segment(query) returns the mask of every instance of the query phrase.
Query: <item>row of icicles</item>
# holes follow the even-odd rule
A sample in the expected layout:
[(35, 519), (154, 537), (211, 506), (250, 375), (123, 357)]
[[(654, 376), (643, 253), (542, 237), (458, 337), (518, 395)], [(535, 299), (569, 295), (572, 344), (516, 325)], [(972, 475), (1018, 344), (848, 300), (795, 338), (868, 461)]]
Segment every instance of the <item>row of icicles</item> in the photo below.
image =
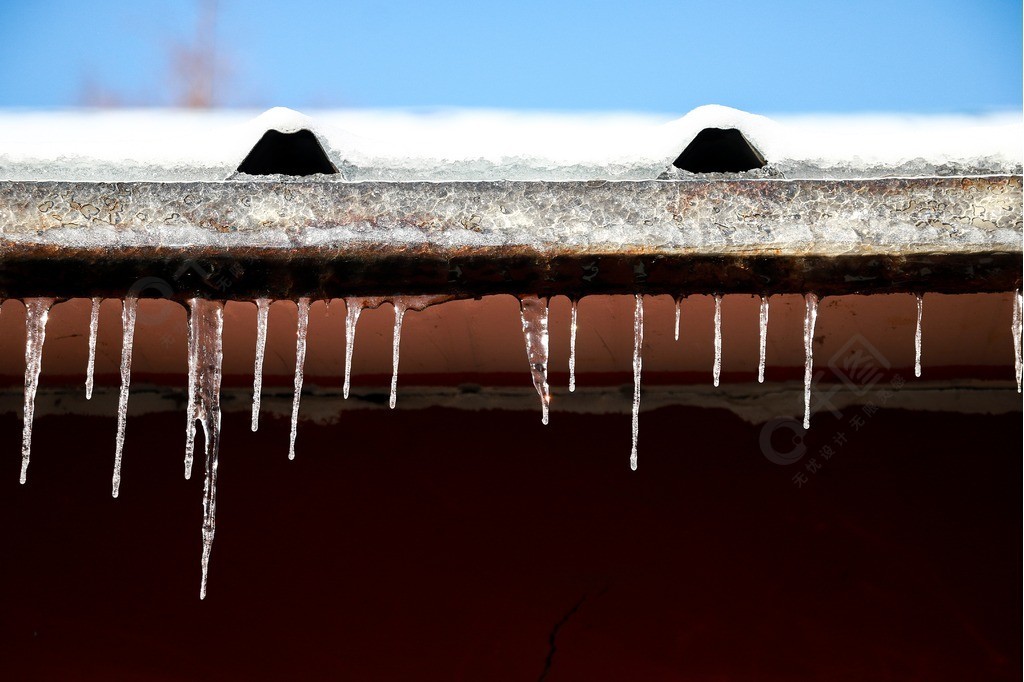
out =
[[(202, 571), (200, 598), (205, 598), (210, 555), (215, 532), (216, 488), (221, 419), (220, 397), (223, 351), (223, 302), (197, 298), (188, 300), (188, 395), (184, 478), (191, 478), (197, 420), (203, 428), (205, 439), (204, 457), (205, 465)], [(47, 317), (55, 298), (27, 298), (26, 303), (26, 357), (23, 434), (20, 482), (25, 484), (30, 457), (35, 397), (38, 386)], [(362, 311), (390, 301), (394, 306), (393, 365), (389, 404), (392, 410), (396, 405), (401, 328), (407, 310), (421, 310), (450, 297), (398, 297), (346, 298), (346, 329), (344, 397), (348, 399), (356, 326)], [(533, 383), (540, 397), (543, 423), (548, 424), (551, 395), (547, 379), (549, 338), (548, 323), (548, 298), (523, 295), (520, 299), (522, 326)], [(122, 342), (121, 373), (112, 493), (115, 499), (119, 493), (129, 391), (131, 362), (138, 297), (126, 297), (122, 303)], [(297, 300), (298, 318), (294, 388), (288, 457), (294, 459), (311, 298), (303, 297)], [(634, 331), (631, 469), (636, 470), (644, 322), (643, 297), (635, 294)], [(257, 299), (257, 333), (251, 428), (255, 432), (258, 428), (270, 298)], [(803, 427), (809, 429), (813, 358), (813, 339), (819, 300), (815, 294), (806, 294), (803, 335), (805, 355)], [(1022, 292), (1014, 292), (1011, 328), (1015, 354), (1015, 373), (1018, 393), (1022, 385)], [(91, 299), (88, 360), (85, 387), (87, 400), (92, 398), (100, 302), (100, 298)], [(721, 310), (722, 295), (714, 295), (714, 346), (713, 385), (719, 386), (722, 354)], [(758, 382), (764, 381), (769, 305), (768, 296), (760, 296)], [(569, 392), (576, 389), (575, 368), (578, 300), (571, 303), (569, 374)], [(915, 376), (921, 376), (923, 295), (918, 294), (915, 339)], [(679, 340), (681, 298), (676, 298), (674, 339)]]

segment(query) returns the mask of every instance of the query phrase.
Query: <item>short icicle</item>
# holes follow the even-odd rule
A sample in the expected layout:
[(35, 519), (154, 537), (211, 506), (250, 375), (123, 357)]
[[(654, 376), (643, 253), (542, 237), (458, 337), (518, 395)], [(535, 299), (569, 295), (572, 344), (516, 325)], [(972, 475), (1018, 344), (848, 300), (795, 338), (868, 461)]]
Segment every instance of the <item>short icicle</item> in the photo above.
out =
[(298, 317), (295, 373), (290, 438), (288, 458), (292, 461), (295, 457), (295, 444), (297, 429), (298, 417), (304, 372), (304, 363), (306, 351), (306, 340), (309, 317), (310, 301), (309, 297), (302, 297), (297, 301)]
[(637, 448), (639, 425), (639, 417), (642, 363), (643, 327), (643, 302), (642, 295), (636, 293), (635, 297), (636, 301), (634, 317), (634, 333), (633, 368), (634, 390), (632, 406), (632, 442), (630, 458), (630, 468), (635, 471), (637, 467)]
[(766, 361), (766, 343), (769, 313), (769, 301), (767, 296), (763, 295), (760, 298), (759, 337), (759, 357), (758, 382), (763, 384), (764, 380)]
[(575, 371), (576, 363), (576, 348), (577, 330), (578, 308), (578, 300), (574, 298), (571, 301), (570, 341), (569, 368), (569, 391), (574, 393), (576, 386), (576, 375)]
[(720, 380), (722, 357), (722, 340), (721, 317), (721, 310), (722, 296), (717, 293), (714, 297), (715, 308), (714, 311), (714, 355), (713, 378), (713, 386), (719, 387)]
[(200, 599), (204, 599), (207, 593), (208, 570), (216, 524), (216, 490), (219, 461), (219, 446), (221, 434), (221, 417), (220, 396), (223, 360), (223, 303), (204, 299), (194, 299), (190, 301), (191, 319), (196, 345), (196, 394), (195, 417), (202, 424), (204, 436), (205, 472), (203, 506), (201, 578)]
[(350, 391), (351, 369), (357, 323), (362, 311), (366, 305), (365, 299), (349, 297), (345, 299), (346, 307), (346, 333), (345, 374), (343, 390), (343, 398), (348, 399)]
[(393, 301), (394, 313), (393, 350), (393, 371), (390, 388), (389, 406), (392, 410), (396, 407), (397, 399), (397, 387), (402, 326), (406, 310), (406, 303), (402, 298), (397, 298)]
[(674, 340), (678, 342), (680, 333), (681, 308), (682, 297), (675, 297), (675, 313), (674, 336)]
[(188, 379), (186, 415), (186, 450), (184, 462), (184, 476), (186, 480), (190, 479), (193, 465), (197, 414), (198, 366), (198, 341), (196, 333), (195, 317), (199, 299), (193, 298), (187, 301), (188, 312), (187, 329), (187, 345)]
[(549, 318), (548, 300), (537, 296), (520, 296), (522, 326), (526, 347), (527, 358), (530, 365), (533, 383), (540, 397), (542, 406), (542, 423), (546, 425), (549, 421), (549, 406), (551, 398), (547, 377), (549, 346), (548, 322)]
[(813, 339), (818, 307), (818, 297), (812, 293), (807, 293), (805, 297), (806, 312), (804, 326), (805, 369), (804, 376), (804, 408), (803, 429), (809, 429), (810, 421), (810, 402), (813, 366)]
[(251, 423), (251, 430), (255, 433), (258, 429), (263, 373), (268, 325), (269, 307), (271, 302), (269, 298), (260, 298), (256, 300), (257, 312), (257, 330), (256, 351), (254, 367), (253, 397)]
[(1022, 392), (1022, 368), (1024, 368), (1024, 363), (1022, 363), (1022, 309), (1024, 309), (1024, 295), (1022, 295), (1022, 291), (1018, 289), (1014, 294), (1012, 319), (1011, 326), (1015, 356), (1015, 371), (1018, 393)]
[(86, 400), (91, 399), (94, 386), (94, 375), (96, 348), (97, 343), (100, 306), (102, 299), (94, 296), (91, 300), (91, 308), (89, 330), (87, 371), (85, 386)]
[(916, 307), (917, 311), (915, 337), (915, 377), (920, 377), (922, 372), (922, 365), (921, 361), (922, 353), (922, 329), (923, 307), (923, 294), (916, 294)]
[(42, 353), (45, 336), (45, 330), (49, 311), (54, 302), (54, 298), (29, 298), (24, 300), (26, 312), (26, 338), (25, 355), (26, 363), (25, 376), (22, 457), (20, 476), (20, 483), (25, 485), (27, 478), (27, 471), (30, 459), (34, 406), (41, 366)]
[[(393, 371), (390, 390), (389, 405), (391, 409), (395, 409), (397, 402), (397, 386), (400, 348), (402, 327), (406, 312), (410, 310), (421, 311), (432, 305), (449, 300), (448, 296), (399, 296), (392, 299), (395, 316), (393, 338)], [(378, 306), (384, 299), (373, 299), (372, 302)]]
[(118, 406), (118, 418), (115, 449), (115, 457), (112, 481), (112, 497), (117, 498), (119, 494), (119, 488), (121, 480), (121, 467), (125, 435), (127, 411), (130, 386), (130, 378), (134, 333), (137, 313), (138, 297), (134, 295), (127, 295), (122, 303), (122, 327), (123, 331), (121, 365), (120, 369), (121, 377), (121, 385)]

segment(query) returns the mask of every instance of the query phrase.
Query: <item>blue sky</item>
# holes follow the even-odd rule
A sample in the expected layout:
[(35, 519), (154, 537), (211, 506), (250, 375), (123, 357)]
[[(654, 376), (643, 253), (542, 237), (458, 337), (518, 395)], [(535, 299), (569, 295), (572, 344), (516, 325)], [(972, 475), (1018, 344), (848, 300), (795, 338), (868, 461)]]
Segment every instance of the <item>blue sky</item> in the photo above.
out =
[[(1022, 104), (1022, 10), (1020, 0), (697, 1), (571, 2), (524, 0), (503, 3), (406, 1), (346, 2), (219, 0), (217, 4), (217, 104), (236, 107), (405, 107), (456, 106), (559, 110), (623, 110), (681, 113), (705, 102), (723, 104), (761, 113), (893, 111), (931, 113), (1020, 109)], [(176, 101), (172, 56), (179, 47), (194, 42), (200, 1), (70, 0), (0, 0), (0, 106), (57, 107), (107, 100), (129, 105), (162, 106)]]

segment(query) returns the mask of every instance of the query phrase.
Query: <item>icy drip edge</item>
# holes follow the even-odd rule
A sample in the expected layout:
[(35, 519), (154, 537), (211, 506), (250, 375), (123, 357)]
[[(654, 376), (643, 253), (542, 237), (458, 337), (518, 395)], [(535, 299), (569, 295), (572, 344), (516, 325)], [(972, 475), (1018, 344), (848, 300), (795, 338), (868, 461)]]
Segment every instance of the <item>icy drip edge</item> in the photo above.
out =
[(766, 343), (769, 313), (769, 300), (767, 296), (761, 295), (760, 300), (759, 333), (759, 356), (758, 379), (758, 383), (764, 383), (764, 379), (766, 362)]
[(198, 298), (193, 313), (197, 350), (197, 415), (203, 427), (204, 436), (205, 472), (203, 508), (201, 578), (200, 599), (204, 599), (207, 592), (208, 570), (216, 524), (216, 487), (219, 462), (219, 445), (221, 433), (220, 391), (221, 387), (223, 351), (223, 303)]
[(114, 469), (112, 479), (112, 497), (118, 498), (121, 476), (121, 467), (126, 425), (126, 420), (130, 386), (130, 378), (134, 332), (137, 314), (138, 296), (129, 295), (122, 301), (122, 323), (123, 331), (121, 365), (120, 369), (121, 379), (118, 407), (118, 418), (115, 451)]
[(20, 475), (20, 484), (26, 483), (30, 458), (35, 399), (41, 367), (42, 350), (45, 338), (45, 330), (49, 311), (54, 302), (54, 298), (29, 298), (24, 301), (26, 312), (26, 336), (25, 357), (26, 361), (23, 418), (22, 461)]
[(521, 296), (520, 300), (522, 327), (525, 341), (527, 357), (530, 366), (533, 383), (541, 399), (543, 424), (549, 424), (549, 406), (551, 399), (547, 377), (547, 370), (549, 350), (549, 336), (548, 327), (549, 315), (547, 299), (534, 296)]
[(576, 388), (576, 376), (575, 372), (576, 362), (576, 344), (577, 330), (578, 308), (578, 303), (577, 299), (571, 299), (571, 306), (570, 336), (569, 375), (569, 391), (574, 392)]
[(306, 351), (306, 337), (308, 328), (310, 301), (309, 297), (301, 297), (297, 303), (298, 319), (297, 330), (296, 361), (294, 383), (294, 389), (288, 459), (293, 460), (295, 457), (295, 446), (299, 408), (303, 381), (304, 362)]
[(94, 386), (94, 376), (95, 360), (98, 331), (98, 326), (100, 306), (102, 299), (98, 297), (91, 298), (91, 307), (89, 328), (88, 355), (87, 369), (85, 385), (85, 394), (87, 400), (91, 399)]
[(637, 448), (639, 424), (640, 393), (641, 381), (643, 332), (643, 300), (640, 294), (635, 295), (636, 303), (634, 318), (634, 335), (633, 368), (634, 390), (632, 406), (632, 442), (630, 458), (630, 468), (635, 471), (637, 467)]
[(681, 307), (682, 297), (675, 297), (675, 313), (674, 336), (675, 341), (679, 341), (681, 314)]
[(923, 294), (916, 294), (916, 307), (917, 311), (915, 335), (915, 377), (920, 377), (922, 373), (922, 366), (921, 362), (922, 350), (922, 329), (923, 307)]
[(813, 337), (816, 320), (819, 297), (812, 293), (807, 293), (805, 297), (806, 312), (805, 316), (804, 327), (805, 366), (804, 377), (804, 408), (803, 429), (809, 429), (810, 419), (810, 402), (813, 367)]
[(187, 301), (188, 311), (187, 334), (188, 382), (187, 393), (186, 422), (186, 441), (184, 465), (184, 476), (186, 480), (190, 479), (192, 470), (194, 455), (195, 427), (197, 404), (197, 395), (198, 343), (196, 334), (195, 317), (198, 299), (193, 297)]
[(257, 312), (257, 329), (256, 352), (254, 364), (253, 398), (251, 424), (251, 431), (256, 432), (258, 428), (263, 375), (263, 368), (266, 346), (270, 298), (260, 298), (256, 300)]
[(714, 297), (715, 310), (714, 311), (714, 354), (713, 377), (713, 386), (718, 387), (720, 382), (720, 378), (722, 357), (722, 340), (721, 317), (721, 311), (722, 295), (716, 294)]
[(1019, 289), (1014, 292), (1013, 299), (1013, 307), (1011, 327), (1011, 333), (1013, 337), (1015, 369), (1015, 376), (1017, 384), (1018, 393), (1022, 393), (1022, 369), (1024, 369), (1024, 362), (1022, 362), (1022, 309), (1024, 309), (1024, 293)]
[(346, 338), (345, 361), (345, 374), (343, 390), (343, 398), (348, 399), (350, 391), (351, 368), (357, 322), (366, 303), (365, 299), (359, 298), (346, 298)]

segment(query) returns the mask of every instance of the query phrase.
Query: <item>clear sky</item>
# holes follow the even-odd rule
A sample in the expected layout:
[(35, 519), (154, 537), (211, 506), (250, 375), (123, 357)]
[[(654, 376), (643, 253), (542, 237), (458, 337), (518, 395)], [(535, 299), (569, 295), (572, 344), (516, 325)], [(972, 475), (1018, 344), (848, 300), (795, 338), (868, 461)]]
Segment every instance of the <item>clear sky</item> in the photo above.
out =
[[(1020, 0), (684, 0), (455, 2), (400, 0), (363, 2), (218, 0), (216, 4), (216, 104), (237, 107), (427, 107), (439, 105), (552, 110), (623, 110), (682, 113), (700, 104), (717, 103), (761, 113), (894, 111), (930, 113), (1022, 108), (1022, 4)], [(168, 105), (180, 99), (181, 82), (174, 74), (183, 47), (195, 46), (202, 0), (151, 3), (144, 0), (0, 0), (0, 106), (55, 107), (114, 101), (123, 105)]]

